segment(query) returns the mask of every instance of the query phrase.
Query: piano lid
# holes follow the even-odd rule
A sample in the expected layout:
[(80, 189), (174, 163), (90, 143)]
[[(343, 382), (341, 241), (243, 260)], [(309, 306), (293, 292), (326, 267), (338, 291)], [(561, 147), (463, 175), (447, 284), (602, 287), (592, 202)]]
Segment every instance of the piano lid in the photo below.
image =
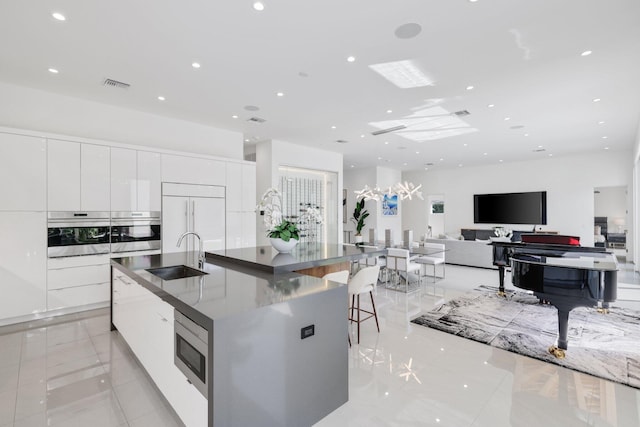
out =
[(518, 262), (540, 265), (563, 267), (577, 269), (604, 271), (614, 271), (618, 270), (618, 263), (615, 255), (608, 253), (590, 253), (568, 252), (561, 256), (546, 256), (530, 254), (514, 254), (511, 259)]

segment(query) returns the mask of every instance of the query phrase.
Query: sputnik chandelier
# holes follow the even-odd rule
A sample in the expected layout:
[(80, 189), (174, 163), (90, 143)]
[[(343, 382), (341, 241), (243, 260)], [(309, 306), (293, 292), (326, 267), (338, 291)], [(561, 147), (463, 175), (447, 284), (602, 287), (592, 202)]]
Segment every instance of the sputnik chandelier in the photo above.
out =
[(422, 200), (424, 200), (422, 194), (419, 190), (422, 186), (422, 184), (415, 186), (413, 183), (405, 181), (404, 183), (400, 182), (390, 187), (385, 191), (376, 186), (375, 188), (371, 188), (367, 185), (361, 190), (354, 191), (356, 194), (356, 198), (358, 201), (362, 199), (366, 201), (370, 200), (381, 201), (385, 195), (389, 196), (398, 195), (402, 201), (406, 199), (411, 200), (413, 196), (417, 197)]

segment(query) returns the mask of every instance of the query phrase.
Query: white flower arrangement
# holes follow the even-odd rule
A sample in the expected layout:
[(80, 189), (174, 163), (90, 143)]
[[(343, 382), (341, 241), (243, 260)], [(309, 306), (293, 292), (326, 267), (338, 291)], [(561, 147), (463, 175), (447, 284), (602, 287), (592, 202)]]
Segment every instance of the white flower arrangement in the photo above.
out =
[(308, 206), (296, 221), (291, 221), (284, 218), (282, 210), (282, 194), (277, 188), (270, 187), (263, 195), (255, 210), (256, 212), (263, 213), (264, 217), (263, 221), (267, 231), (268, 236), (274, 238), (280, 238), (287, 242), (290, 239), (299, 240), (299, 226), (307, 231), (312, 225), (323, 224), (323, 219), (320, 212), (317, 208)]

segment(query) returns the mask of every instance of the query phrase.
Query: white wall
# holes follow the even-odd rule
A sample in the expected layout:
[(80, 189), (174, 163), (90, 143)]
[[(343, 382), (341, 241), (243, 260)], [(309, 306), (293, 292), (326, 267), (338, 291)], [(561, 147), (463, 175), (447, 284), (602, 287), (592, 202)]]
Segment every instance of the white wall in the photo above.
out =
[(200, 124), (156, 115), (29, 88), (0, 83), (0, 126), (54, 133), (131, 144), (217, 156), (234, 159), (243, 159), (243, 133), (221, 129)]
[[(625, 186), (632, 189), (632, 172), (633, 164), (630, 150), (613, 152), (593, 153), (568, 157), (559, 157), (533, 161), (441, 170), (405, 172), (402, 180), (413, 181), (416, 185), (423, 184), (422, 194), (443, 194), (445, 202), (445, 225), (448, 233), (460, 233), (460, 228), (491, 228), (491, 224), (474, 225), (473, 214), (473, 195), (484, 193), (547, 191), (547, 213), (548, 225), (541, 227), (545, 230), (554, 231), (564, 234), (580, 236), (582, 245), (593, 246), (594, 187)], [(418, 230), (425, 229), (427, 201), (415, 200), (403, 207), (403, 227)], [(505, 225), (514, 229), (528, 229), (528, 225), (495, 224)]]
[[(351, 243), (355, 234), (355, 223), (351, 220), (356, 204), (356, 196), (355, 191), (363, 189), (365, 185), (375, 186), (377, 178), (377, 171), (375, 167), (367, 168), (353, 170), (353, 169), (346, 170), (344, 174), (344, 187), (347, 191), (347, 223), (344, 224), (344, 230), (350, 230)], [(369, 229), (376, 229), (377, 223), (377, 217), (375, 213), (379, 208), (379, 204), (374, 201), (366, 201), (364, 209), (369, 212), (369, 216), (365, 220), (365, 225), (362, 231), (363, 241), (368, 241), (369, 235)], [(376, 239), (384, 239), (384, 234), (379, 234)], [(347, 239), (344, 240), (348, 243)]]
[[(376, 225), (378, 232), (378, 240), (384, 240), (385, 236), (385, 230), (388, 229), (392, 230), (392, 234), (393, 242), (397, 244), (403, 239), (403, 230), (402, 213), (405, 204), (409, 204), (413, 201), (402, 201), (398, 200), (398, 215), (392, 216), (386, 216), (382, 215), (382, 202), (378, 202), (374, 211), (377, 218)], [(376, 184), (383, 189), (393, 186), (401, 181), (401, 171), (382, 167), (377, 167), (377, 179)], [(414, 231), (414, 241), (419, 235)], [(406, 229), (409, 227), (403, 227)]]
[[(343, 166), (343, 154), (293, 144), (283, 141), (271, 140), (258, 143), (256, 147), (256, 166), (257, 184), (256, 193), (259, 200), (268, 187), (279, 187), (279, 166), (286, 166), (338, 173), (337, 189), (334, 202), (336, 203), (338, 216), (337, 221), (337, 240), (342, 242), (342, 210)], [(269, 245), (268, 239), (265, 234), (265, 230), (261, 216), (257, 215), (257, 245)]]

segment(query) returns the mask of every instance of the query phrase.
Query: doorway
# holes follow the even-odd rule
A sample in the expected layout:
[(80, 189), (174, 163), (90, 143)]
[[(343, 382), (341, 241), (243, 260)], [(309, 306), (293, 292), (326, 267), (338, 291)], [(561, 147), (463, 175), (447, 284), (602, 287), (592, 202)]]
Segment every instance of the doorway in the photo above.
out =
[(611, 187), (598, 187), (594, 188), (594, 230), (596, 246), (604, 246), (609, 250), (613, 251), (618, 257), (626, 257), (627, 251), (627, 226), (628, 222), (627, 197), (627, 186), (613, 186)]

